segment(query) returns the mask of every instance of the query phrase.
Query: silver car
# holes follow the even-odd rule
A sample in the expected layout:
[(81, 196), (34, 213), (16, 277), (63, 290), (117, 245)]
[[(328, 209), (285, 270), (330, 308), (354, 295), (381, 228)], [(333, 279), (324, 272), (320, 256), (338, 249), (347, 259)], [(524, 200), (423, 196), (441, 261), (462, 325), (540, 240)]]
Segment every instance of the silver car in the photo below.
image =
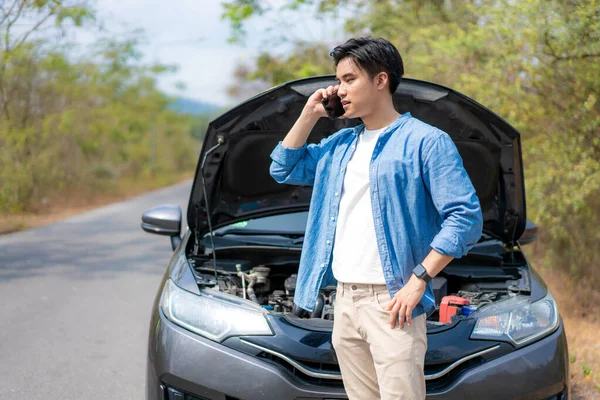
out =
[[(312, 313), (300, 313), (293, 300), (312, 187), (279, 185), (269, 176), (270, 153), (296, 121), (309, 95), (319, 88), (335, 84), (335, 75), (296, 80), (267, 90), (234, 108), (209, 123), (187, 209), (187, 228), (181, 237), (182, 211), (178, 206), (159, 206), (144, 213), (141, 226), (148, 232), (170, 236), (174, 251), (153, 305), (149, 330), (146, 399), (151, 400), (256, 400), (260, 399), (297, 400), (347, 399), (331, 340), (336, 293), (335, 286), (322, 287)], [(460, 93), (433, 83), (404, 78), (393, 97), (396, 108), (447, 132), (454, 140), (479, 197), (484, 218), (484, 232), (480, 240), (465, 257), (453, 260), (433, 281), (437, 307), (427, 320), (428, 348), (424, 364), (428, 399), (569, 399), (568, 349), (562, 321), (551, 293), (521, 251), (521, 245), (534, 241), (537, 228), (526, 219), (525, 192), (519, 133), (498, 115)], [(360, 120), (320, 120), (312, 131), (308, 142), (317, 142), (340, 129), (358, 124)]]

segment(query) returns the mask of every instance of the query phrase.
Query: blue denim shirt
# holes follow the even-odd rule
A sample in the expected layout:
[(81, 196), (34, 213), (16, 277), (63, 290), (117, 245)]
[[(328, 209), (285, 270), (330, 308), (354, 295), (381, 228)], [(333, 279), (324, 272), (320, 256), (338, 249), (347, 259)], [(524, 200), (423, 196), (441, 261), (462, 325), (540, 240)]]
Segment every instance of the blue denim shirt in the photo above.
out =
[[(390, 296), (394, 295), (410, 278), (414, 267), (424, 259), (432, 248), (442, 254), (460, 258), (478, 241), (482, 232), (482, 215), (479, 200), (454, 143), (448, 134), (405, 113), (384, 130), (378, 139), (370, 162), (369, 185), (376, 237), (384, 275)], [(312, 185), (313, 189), (301, 256), (294, 302), (305, 310), (312, 311), (320, 288), (336, 282), (332, 272), (332, 250), (345, 171), (364, 125), (351, 128), (344, 128), (316, 144), (311, 144), (298, 148), (288, 148), (279, 143), (271, 154), (270, 174), (277, 182), (295, 185)], [(435, 301), (431, 281), (412, 314), (413, 318), (425, 312), (429, 316), (435, 309)]]

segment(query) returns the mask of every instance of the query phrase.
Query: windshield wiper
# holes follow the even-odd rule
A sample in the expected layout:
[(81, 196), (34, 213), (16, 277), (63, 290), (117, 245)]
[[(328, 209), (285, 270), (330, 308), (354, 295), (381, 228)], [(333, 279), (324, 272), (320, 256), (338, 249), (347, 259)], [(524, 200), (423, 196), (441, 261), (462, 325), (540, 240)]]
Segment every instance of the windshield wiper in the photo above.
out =
[(234, 228), (221, 231), (215, 231), (215, 236), (235, 235), (254, 236), (280, 236), (295, 239), (304, 238), (304, 232), (275, 231), (269, 230), (245, 229)]

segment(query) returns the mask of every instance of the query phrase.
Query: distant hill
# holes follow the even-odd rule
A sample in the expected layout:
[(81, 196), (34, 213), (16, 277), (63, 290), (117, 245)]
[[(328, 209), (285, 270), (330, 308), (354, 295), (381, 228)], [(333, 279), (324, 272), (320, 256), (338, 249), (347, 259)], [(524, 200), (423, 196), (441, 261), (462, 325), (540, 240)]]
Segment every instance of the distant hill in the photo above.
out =
[(168, 107), (173, 110), (183, 114), (202, 115), (213, 115), (220, 111), (222, 107), (214, 104), (206, 103), (191, 99), (179, 97), (174, 100)]

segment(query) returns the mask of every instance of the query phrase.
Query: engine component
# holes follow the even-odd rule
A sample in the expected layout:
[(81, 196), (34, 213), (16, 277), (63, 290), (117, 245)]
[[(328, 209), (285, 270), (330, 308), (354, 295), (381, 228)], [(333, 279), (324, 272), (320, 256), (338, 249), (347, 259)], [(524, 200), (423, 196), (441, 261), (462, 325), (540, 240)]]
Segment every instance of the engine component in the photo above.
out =
[(220, 290), (227, 293), (234, 295), (238, 294), (239, 283), (238, 279), (234, 276), (228, 275), (219, 275), (217, 280), (217, 284)]
[[(248, 284), (244, 291), (247, 295), (249, 299), (258, 304), (261, 304), (256, 293), (260, 293), (260, 294), (268, 292), (270, 288), (270, 283), (268, 277), (271, 268), (265, 267), (254, 267), (249, 274), (242, 272), (239, 268), (237, 274), (242, 281), (242, 285), (246, 285), (244, 280), (248, 280)], [(258, 287), (255, 290), (255, 285)]]
[[(198, 285), (205, 288), (210, 287), (251, 301), (259, 305), (269, 312), (286, 314), (290, 313), (301, 318), (321, 319), (333, 321), (336, 296), (336, 285), (329, 285), (320, 289), (313, 310), (307, 311), (295, 305), (293, 300), (298, 282), (297, 270), (291, 263), (261, 264), (254, 264), (249, 261), (229, 260), (218, 265), (216, 279), (213, 273), (212, 263), (199, 257), (190, 260)], [(464, 318), (490, 304), (515, 295), (507, 283), (513, 281), (493, 282), (475, 280), (464, 283), (457, 279), (453, 280), (452, 276), (440, 276), (432, 279), (436, 303), (440, 306), (431, 317), (431, 323), (442, 325), (453, 322), (456, 318)], [(233, 261), (238, 261), (232, 266)]]
[(466, 305), (461, 308), (461, 315), (463, 316), (467, 316), (476, 311), (477, 310), (477, 306), (475, 305)]
[(251, 270), (250, 276), (251, 275), (257, 276), (256, 277), (256, 283), (259, 284), (268, 284), (268, 278), (270, 270), (270, 268), (266, 267), (256, 267)]
[(300, 307), (296, 304), (294, 303), (293, 305), (292, 314), (300, 318), (305, 318), (309, 316), (309, 312), (306, 310)]
[(246, 292), (249, 298), (249, 299), (258, 304), (260, 304), (260, 302), (257, 297), (254, 290), (254, 285), (255, 285), (257, 281), (257, 277), (254, 275), (250, 275), (249, 283), (246, 289)]
[(334, 320), (334, 308), (336, 296), (336, 291), (331, 291), (333, 292), (330, 292), (327, 300), (325, 305), (323, 309), (322, 316), (323, 319), (332, 320)]
[(325, 304), (325, 296), (321, 293), (319, 293), (314, 307), (313, 310), (310, 315), (310, 318), (321, 318), (322, 314)]
[(242, 282), (242, 288), (243, 298), (246, 299), (247, 297), (245, 280), (245, 275), (242, 271), (241, 264), (236, 264), (237, 275), (239, 276)]
[(435, 300), (436, 304), (440, 304), (443, 297), (447, 296), (448, 285), (447, 284), (447, 279), (443, 277), (434, 277), (432, 280), (434, 295)]
[(452, 319), (452, 316), (456, 315), (457, 313), (462, 307), (470, 304), (470, 300), (468, 299), (456, 296), (445, 296), (442, 300), (440, 307), (439, 314), (439, 322), (444, 323), (450, 323)]
[(491, 303), (498, 300), (503, 297), (508, 296), (508, 293), (492, 292), (480, 292), (482, 291), (477, 292), (461, 290), (457, 293), (458, 297), (466, 298), (470, 300), (470, 304), (482, 305)]
[(297, 278), (297, 274), (292, 274), (285, 280), (284, 285), (285, 290), (287, 295), (293, 295), (296, 287)]
[(285, 312), (291, 310), (293, 306), (292, 300), (288, 298), (283, 290), (274, 290), (269, 296), (268, 302), (273, 308), (273, 312)]

